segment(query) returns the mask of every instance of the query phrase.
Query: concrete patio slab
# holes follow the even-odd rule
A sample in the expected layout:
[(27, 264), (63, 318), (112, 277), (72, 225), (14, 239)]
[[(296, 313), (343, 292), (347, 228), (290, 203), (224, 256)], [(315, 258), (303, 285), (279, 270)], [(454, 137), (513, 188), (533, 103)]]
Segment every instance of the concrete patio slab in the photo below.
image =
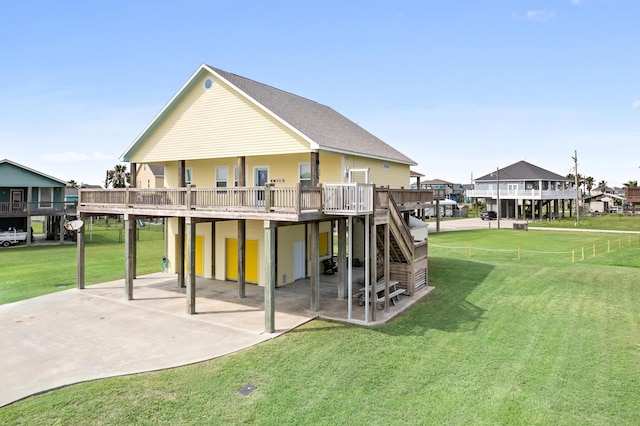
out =
[[(5, 362), (0, 372), (0, 407), (28, 396), (71, 384), (96, 379), (176, 367), (215, 358), (264, 342), (318, 317), (370, 326), (381, 325), (398, 315), (431, 292), (433, 287), (424, 288), (412, 297), (400, 296), (399, 302), (387, 310), (377, 308), (375, 321), (365, 321), (365, 307), (352, 300), (352, 319), (347, 319), (348, 301), (337, 297), (337, 275), (321, 276), (320, 295), (320, 312), (311, 311), (309, 278), (276, 289), (275, 333), (265, 333), (264, 288), (247, 284), (244, 299), (237, 298), (237, 283), (200, 278), (196, 280), (196, 315), (187, 315), (186, 289), (176, 287), (176, 274), (155, 273), (134, 279), (133, 301), (125, 301), (124, 279), (90, 286), (82, 290), (72, 289), (0, 306), (0, 357)], [(354, 280), (362, 276), (362, 268), (354, 270)]]

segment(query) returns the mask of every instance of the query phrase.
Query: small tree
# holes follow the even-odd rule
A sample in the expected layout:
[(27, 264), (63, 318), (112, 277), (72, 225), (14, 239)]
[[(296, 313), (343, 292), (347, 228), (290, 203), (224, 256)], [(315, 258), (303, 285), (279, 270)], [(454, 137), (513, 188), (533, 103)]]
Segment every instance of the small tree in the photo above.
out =
[(589, 176), (584, 179), (584, 181), (586, 186), (587, 192), (588, 190), (589, 195), (591, 195), (591, 189), (593, 188), (595, 179), (591, 176)]
[(115, 188), (124, 188), (128, 184), (130, 184), (130, 174), (127, 170), (127, 165), (118, 164), (111, 170), (107, 170), (105, 184), (106, 188), (110, 187)]

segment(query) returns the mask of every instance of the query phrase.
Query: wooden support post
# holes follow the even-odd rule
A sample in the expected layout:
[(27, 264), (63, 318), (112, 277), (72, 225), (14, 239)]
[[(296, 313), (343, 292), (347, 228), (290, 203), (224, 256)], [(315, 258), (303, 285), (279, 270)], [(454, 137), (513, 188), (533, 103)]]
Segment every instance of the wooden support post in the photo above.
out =
[(211, 261), (210, 277), (215, 280), (216, 272), (216, 222), (214, 219), (211, 223), (211, 248), (210, 263)]
[[(85, 237), (84, 226), (76, 231), (77, 255), (77, 289), (85, 289)], [(82, 216), (79, 217), (82, 219)]]
[(137, 278), (137, 241), (138, 233), (137, 222), (137, 218), (132, 220), (132, 237), (131, 241), (132, 245), (132, 278), (135, 279)]
[(338, 268), (338, 299), (347, 299), (347, 266), (347, 255), (346, 251), (347, 239), (347, 223), (346, 219), (338, 219), (338, 254), (337, 252), (338, 260), (337, 264)]
[[(134, 280), (137, 276), (137, 239), (138, 235), (137, 226), (137, 219), (134, 223), (134, 237), (132, 241), (133, 247), (133, 256), (132, 260), (133, 264), (132, 271)], [(130, 164), (130, 187), (134, 188), (138, 187), (137, 182), (137, 164), (132, 162)], [(131, 198), (129, 198), (129, 202), (131, 202)], [(128, 195), (131, 197), (131, 194)]]
[(176, 244), (177, 246), (177, 263), (176, 267), (177, 275), (177, 288), (185, 288), (185, 218), (181, 217), (178, 217), (178, 232)]
[[(384, 229), (384, 245), (385, 249), (384, 254), (384, 264), (385, 286), (385, 311), (388, 312), (389, 299), (388, 297), (389, 291), (390, 269), (390, 258), (389, 254), (390, 246), (390, 226), (388, 222), (383, 225)], [(407, 288), (413, 288), (412, 283), (407, 283)], [(413, 295), (413, 289), (412, 292)]]
[(310, 162), (311, 180), (310, 185), (313, 187), (317, 186), (319, 182), (319, 152), (313, 150), (310, 154)]
[(271, 209), (271, 192), (270, 194), (271, 185), (270, 183), (266, 183), (264, 187), (264, 203), (265, 213), (269, 213)]
[(196, 253), (195, 255), (196, 247), (196, 224), (191, 217), (187, 217), (185, 223), (186, 221), (187, 252), (187, 285), (186, 292), (187, 314), (191, 315), (196, 313), (196, 280), (195, 261)]
[(237, 246), (238, 250), (237, 256), (238, 256), (237, 284), (237, 288), (238, 298), (245, 298), (245, 287), (246, 253), (246, 221), (243, 219), (239, 219), (237, 224), (238, 226), (238, 242)]
[(134, 215), (125, 215), (124, 223), (125, 251), (125, 301), (133, 300), (133, 261), (134, 253), (132, 240), (135, 239), (135, 230), (134, 223), (136, 219)]
[(369, 230), (369, 250), (370, 266), (369, 270), (370, 278), (370, 284), (371, 294), (370, 299), (371, 307), (370, 311), (371, 317), (371, 321), (375, 321), (376, 317), (377, 303), (377, 295), (376, 291), (377, 277), (377, 247), (375, 218), (371, 217), (368, 222)]
[(275, 273), (275, 253), (276, 249), (275, 244), (275, 227), (273, 221), (264, 220), (264, 240), (265, 262), (265, 284), (264, 288), (265, 330), (266, 333), (275, 333), (275, 284), (276, 280)]
[(311, 222), (310, 227), (310, 276), (311, 298), (311, 304), (310, 309), (314, 312), (318, 312), (320, 308), (320, 290), (319, 257), (319, 222)]

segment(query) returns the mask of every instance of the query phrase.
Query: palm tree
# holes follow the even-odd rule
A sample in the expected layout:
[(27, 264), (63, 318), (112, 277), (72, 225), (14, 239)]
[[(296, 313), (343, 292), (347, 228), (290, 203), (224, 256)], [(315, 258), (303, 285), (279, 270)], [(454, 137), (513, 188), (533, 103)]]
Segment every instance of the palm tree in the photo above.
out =
[(127, 170), (127, 165), (118, 164), (111, 170), (107, 170), (106, 178), (105, 183), (105, 187), (119, 188), (123, 188), (130, 183), (130, 174)]
[(67, 182), (66, 187), (71, 188), (77, 188), (78, 184), (77, 183), (75, 180), (72, 179)]
[(591, 176), (589, 176), (584, 179), (585, 185), (586, 183), (586, 188), (589, 194), (590, 196), (591, 194), (591, 189), (593, 188), (594, 184), (594, 178)]
[(599, 189), (601, 193), (605, 193), (606, 191), (607, 186), (607, 182), (603, 180), (598, 183), (598, 189)]

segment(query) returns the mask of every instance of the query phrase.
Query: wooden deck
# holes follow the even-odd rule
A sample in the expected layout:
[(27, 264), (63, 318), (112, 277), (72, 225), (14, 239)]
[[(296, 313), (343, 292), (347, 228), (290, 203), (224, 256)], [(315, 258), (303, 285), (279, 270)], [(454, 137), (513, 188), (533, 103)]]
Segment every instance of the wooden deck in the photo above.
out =
[(78, 212), (86, 215), (124, 214), (153, 217), (178, 217), (290, 221), (295, 222), (325, 219), (329, 216), (356, 215), (370, 214), (381, 208), (388, 208), (390, 195), (394, 198), (402, 211), (412, 211), (434, 200), (432, 191), (376, 188), (371, 184), (327, 184), (326, 186), (306, 187), (299, 185), (292, 187), (277, 187), (269, 185), (262, 187), (202, 188), (195, 187), (147, 189), (133, 188), (109, 189), (79, 189)]

